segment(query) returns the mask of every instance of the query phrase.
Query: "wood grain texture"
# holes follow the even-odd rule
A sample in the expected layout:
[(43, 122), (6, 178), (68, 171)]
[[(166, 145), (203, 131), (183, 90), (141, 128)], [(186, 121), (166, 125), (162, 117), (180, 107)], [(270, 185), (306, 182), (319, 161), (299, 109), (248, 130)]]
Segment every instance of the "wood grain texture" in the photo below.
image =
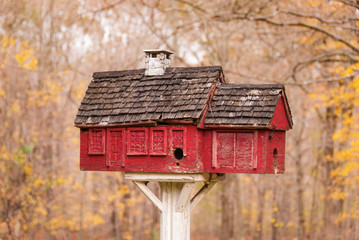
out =
[[(224, 175), (212, 174), (183, 174), (149, 173), (130, 173), (126, 172), (124, 175), (124, 179), (133, 181), (135, 184), (145, 195), (161, 212), (161, 217), (160, 240), (190, 240), (190, 215), (191, 211), (217, 182), (224, 179)], [(161, 190), (161, 200), (145, 185), (150, 181), (158, 182)], [(204, 186), (192, 195), (192, 191), (194, 190), (195, 182), (202, 182)]]
[[(273, 173), (284, 173), (285, 143), (285, 131), (271, 130), (202, 130), (190, 125), (160, 125), (159, 127), (111, 128), (104, 132), (106, 136), (103, 140), (106, 147), (104, 154), (93, 154), (89, 153), (90, 145), (94, 143), (89, 140), (90, 131), (81, 130), (80, 166), (82, 170), (97, 171), (107, 171), (169, 173)], [(174, 154), (176, 149), (183, 149), (183, 159), (177, 159)], [(158, 139), (154, 139), (154, 133), (159, 133)], [(273, 158), (273, 153), (276, 148), (277, 152)]]
[(286, 115), (285, 107), (283, 99), (283, 97), (280, 97), (278, 101), (278, 103), (274, 112), (273, 117), (271, 121), (270, 128), (274, 128), (278, 130), (289, 130), (291, 127), (290, 122)]

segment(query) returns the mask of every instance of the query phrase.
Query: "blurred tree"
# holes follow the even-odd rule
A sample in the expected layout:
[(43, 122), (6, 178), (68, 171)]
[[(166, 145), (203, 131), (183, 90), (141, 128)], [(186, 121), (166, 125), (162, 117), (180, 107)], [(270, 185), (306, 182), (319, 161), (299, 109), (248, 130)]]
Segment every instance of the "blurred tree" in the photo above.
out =
[(176, 53), (173, 66), (222, 65), (228, 82), (249, 83), (286, 83), (296, 126), (288, 136), (287, 174), (277, 178), (270, 176), (229, 176), (226, 183), (213, 191), (193, 215), (193, 228), (197, 239), (223, 238), (266, 239), (355, 239), (359, 238), (358, 187), (358, 67), (358, 33), (359, 29), (358, 4), (355, 0), (284, 1), (272, 0), (189, 1), (185, 0), (128, 1), (120, 0), (89, 1), (49, 0), (12, 1), (0, 0), (0, 120), (3, 124), (0, 130), (0, 239), (77, 239), (98, 239), (103, 238), (126, 239), (154, 239), (158, 236), (158, 215), (152, 220), (156, 210), (131, 185), (127, 186), (119, 174), (81, 173), (78, 168), (78, 132), (73, 126), (74, 115), (93, 71), (119, 70), (143, 67), (141, 50), (147, 48), (168, 48)]

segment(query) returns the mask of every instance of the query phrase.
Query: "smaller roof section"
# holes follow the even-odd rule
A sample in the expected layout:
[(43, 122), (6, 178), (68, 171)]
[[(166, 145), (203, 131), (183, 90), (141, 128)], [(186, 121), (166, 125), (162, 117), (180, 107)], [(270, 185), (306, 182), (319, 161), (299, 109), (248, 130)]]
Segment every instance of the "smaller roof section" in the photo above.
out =
[(285, 87), (281, 84), (246, 85), (242, 84), (221, 84), (216, 90), (212, 99), (210, 107), (208, 111), (204, 123), (206, 127), (211, 126), (215, 127), (224, 126), (240, 127), (251, 128), (249, 127), (257, 128), (261, 127), (266, 128), (274, 128), (282, 130), (288, 130), (293, 125), (290, 111), (285, 93)]

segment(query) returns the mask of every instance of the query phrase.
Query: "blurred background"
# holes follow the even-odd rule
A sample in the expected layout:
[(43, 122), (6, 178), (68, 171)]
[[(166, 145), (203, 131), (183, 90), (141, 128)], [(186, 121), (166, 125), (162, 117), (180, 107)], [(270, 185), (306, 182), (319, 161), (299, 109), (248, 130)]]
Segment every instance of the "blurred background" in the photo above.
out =
[[(144, 49), (163, 48), (175, 52), (172, 66), (191, 66), (222, 65), (227, 82), (235, 83), (285, 83), (294, 120), (294, 128), (287, 133), (286, 173), (282, 175), (227, 174), (225, 181), (217, 185), (192, 213), (191, 234), (193, 240), (266, 239), (359, 239), (359, 2), (355, 0), (230, 0), (226, 1), (184, 0), (142, 0), (137, 1), (115, 0), (0, 0), (0, 239), (114, 239), (118, 240), (159, 239), (160, 214), (131, 182), (124, 181), (121, 173), (83, 172), (79, 171), (79, 131), (73, 123), (80, 102), (95, 71), (135, 69), (144, 67)], [(158, 186), (151, 187), (159, 193)]]

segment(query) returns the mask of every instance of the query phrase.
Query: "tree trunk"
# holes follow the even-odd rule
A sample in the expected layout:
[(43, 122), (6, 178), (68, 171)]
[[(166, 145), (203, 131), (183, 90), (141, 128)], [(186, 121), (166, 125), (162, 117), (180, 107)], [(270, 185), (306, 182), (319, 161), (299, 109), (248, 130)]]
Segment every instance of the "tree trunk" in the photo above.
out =
[(129, 233), (130, 229), (129, 228), (130, 215), (129, 212), (130, 210), (128, 205), (131, 197), (130, 193), (126, 193), (123, 198), (124, 203), (125, 205), (123, 215), (120, 224), (120, 228), (123, 238), (125, 233)]
[(272, 206), (272, 214), (271, 229), (272, 231), (271, 240), (277, 240), (277, 228), (276, 224), (278, 220), (278, 205), (276, 200), (277, 188), (276, 190), (277, 186), (276, 181), (274, 183), (273, 189)]
[(262, 186), (258, 186), (258, 212), (259, 210), (255, 227), (255, 240), (261, 240), (263, 237), (263, 227), (264, 209), (264, 205), (265, 207), (264, 200), (265, 194), (266, 192), (264, 187)]
[(233, 198), (233, 194), (235, 183), (233, 174), (228, 174), (228, 176), (226, 176), (226, 180), (221, 183), (222, 187), (221, 192), (221, 200), (222, 214), (221, 219), (220, 240), (227, 240), (234, 239), (234, 224), (233, 203), (234, 199)]
[[(79, 227), (80, 225), (79, 234), (79, 240), (83, 240), (83, 214), (84, 202), (84, 198), (79, 198), (81, 199), (80, 201), (79, 218)], [(88, 173), (84, 172), (82, 178), (82, 186), (85, 187), (86, 185), (86, 180), (87, 174)]]
[(119, 240), (123, 239), (121, 237), (121, 236), (119, 228), (118, 213), (116, 208), (116, 204), (114, 201), (112, 204), (111, 220), (111, 224), (112, 230), (111, 228), (112, 235), (112, 239)]
[(304, 121), (302, 121), (301, 128), (300, 130), (299, 128), (299, 133), (296, 137), (295, 142), (296, 150), (295, 161), (296, 177), (296, 181), (297, 203), (297, 211), (298, 215), (297, 228), (297, 239), (299, 240), (303, 240), (305, 235), (305, 226), (304, 209), (303, 188), (303, 171), (301, 162), (302, 160), (301, 139), (303, 134), (304, 126)]
[(335, 169), (335, 164), (332, 159), (334, 154), (334, 144), (332, 136), (333, 136), (336, 129), (337, 123), (337, 118), (334, 112), (334, 107), (327, 107), (326, 112), (324, 135), (324, 149), (323, 153), (324, 165), (324, 178), (325, 176), (324, 183), (325, 194), (324, 207), (323, 222), (325, 229), (323, 232), (323, 239), (334, 239), (335, 234), (336, 230), (335, 220), (337, 212), (336, 207), (336, 202), (332, 199), (329, 198), (335, 185), (331, 176), (331, 171)]
[(236, 181), (237, 185), (234, 190), (234, 199), (235, 203), (234, 206), (235, 210), (234, 212), (235, 216), (234, 221), (234, 235), (238, 237), (237, 238), (241, 237), (242, 239), (245, 235), (245, 231), (243, 231), (243, 222), (241, 210), (242, 210), (242, 201), (243, 201), (241, 193), (241, 186), (240, 179), (237, 174), (236, 177)]

